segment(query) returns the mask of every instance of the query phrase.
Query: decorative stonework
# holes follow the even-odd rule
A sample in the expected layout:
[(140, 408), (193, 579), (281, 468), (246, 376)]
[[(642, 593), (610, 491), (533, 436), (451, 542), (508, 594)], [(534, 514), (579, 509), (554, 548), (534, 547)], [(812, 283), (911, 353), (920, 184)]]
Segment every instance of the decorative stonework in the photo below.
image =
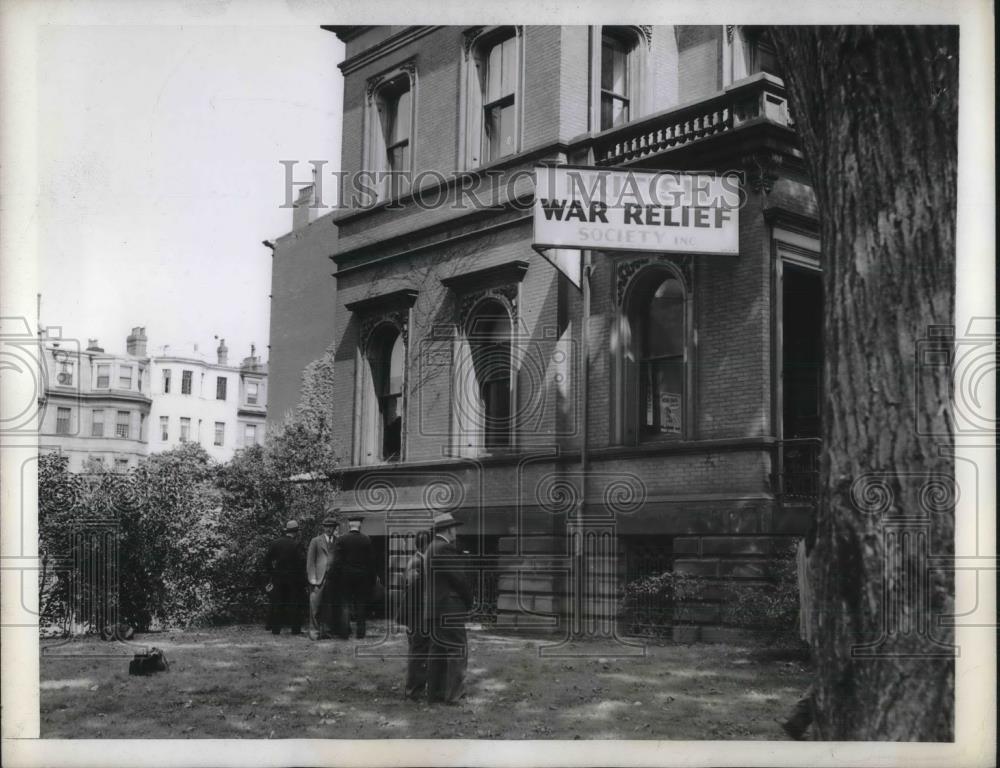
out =
[(726, 25), (726, 34), (727, 42), (731, 44), (733, 41), (737, 26), (738, 25)]
[(361, 320), (360, 333), (362, 353), (367, 354), (372, 332), (379, 326), (383, 324), (389, 324), (395, 327), (402, 337), (404, 344), (408, 343), (408, 310), (400, 309), (370, 315)]
[(616, 300), (618, 305), (621, 306), (625, 289), (636, 272), (644, 266), (652, 261), (650, 258), (640, 258), (628, 261), (620, 262), (616, 265)]
[(505, 285), (483, 289), (462, 295), (459, 304), (459, 324), (461, 328), (465, 328), (474, 307), (483, 299), (492, 298), (504, 305), (510, 314), (512, 321), (516, 322), (517, 318), (518, 304), (517, 298), (518, 294), (517, 284), (511, 283)]
[(417, 65), (416, 64), (416, 55), (399, 64), (391, 70), (370, 77), (366, 82), (366, 97), (369, 102), (373, 100), (376, 92), (382, 84), (393, 81), (401, 74), (405, 74), (409, 80), (410, 87), (413, 88)]
[(369, 78), (366, 83), (366, 98), (368, 102), (372, 101), (376, 90), (380, 84), (385, 80), (384, 75), (376, 75)]
[(465, 29), (463, 33), (463, 42), (464, 56), (468, 58), (476, 40), (485, 28), (484, 26), (476, 26)]
[(645, 257), (619, 262), (615, 268), (616, 304), (622, 307), (624, 294), (628, 286), (638, 271), (649, 264), (658, 263), (670, 264), (678, 268), (684, 280), (686, 290), (690, 292), (693, 282), (694, 258), (688, 254), (670, 256), (662, 255), (654, 257)]
[(635, 27), (640, 33), (645, 41), (647, 48), (651, 50), (652, 44), (653, 25), (639, 25)]

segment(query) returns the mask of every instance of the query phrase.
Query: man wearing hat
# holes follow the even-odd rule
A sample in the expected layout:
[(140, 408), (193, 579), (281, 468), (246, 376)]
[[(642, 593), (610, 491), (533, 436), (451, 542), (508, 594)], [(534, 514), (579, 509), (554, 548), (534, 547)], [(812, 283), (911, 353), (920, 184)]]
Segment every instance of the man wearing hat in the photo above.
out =
[(292, 634), (301, 634), (301, 629), (304, 586), (304, 564), (299, 542), (299, 526), (297, 521), (291, 520), (286, 523), (283, 536), (271, 542), (266, 553), (266, 566), (270, 581), (270, 611), (269, 626), (274, 635), (279, 635), (283, 626), (290, 627)]
[(366, 621), (372, 589), (376, 578), (374, 552), (369, 537), (361, 532), (363, 516), (354, 514), (348, 518), (349, 532), (337, 539), (334, 549), (333, 575), (335, 584), (334, 615), (335, 630), (342, 639), (350, 638), (352, 613), (356, 622), (356, 637), (360, 639), (366, 636)]
[(309, 601), (310, 619), (309, 636), (311, 640), (326, 639), (331, 636), (331, 622), (333, 617), (332, 600), (332, 571), (335, 541), (339, 524), (335, 514), (338, 510), (333, 508), (324, 518), (322, 522), (323, 532), (311, 540), (307, 551), (306, 573), (309, 584)]
[(463, 694), (463, 681), (467, 662), (468, 650), (466, 629), (457, 617), (471, 610), (473, 602), (472, 588), (466, 575), (448, 564), (448, 559), (459, 554), (455, 543), (457, 527), (463, 524), (447, 512), (436, 516), (433, 522), (433, 538), (425, 553), (425, 561), (430, 583), (430, 591), (427, 595), (428, 605), (425, 609), (430, 620), (430, 639), (427, 664), (427, 692), (429, 702), (455, 703)]

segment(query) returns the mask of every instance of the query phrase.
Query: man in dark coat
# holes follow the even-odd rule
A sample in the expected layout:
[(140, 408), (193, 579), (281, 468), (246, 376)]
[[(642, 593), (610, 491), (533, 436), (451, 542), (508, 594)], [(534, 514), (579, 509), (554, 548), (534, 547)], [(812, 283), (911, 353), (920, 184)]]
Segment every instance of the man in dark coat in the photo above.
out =
[(290, 627), (292, 634), (301, 634), (303, 600), (305, 587), (305, 564), (303, 554), (299, 545), (299, 526), (297, 521), (291, 520), (286, 524), (283, 536), (271, 542), (264, 559), (270, 581), (269, 586), (270, 605), (269, 626), (273, 634), (279, 635), (283, 626)]
[(428, 576), (425, 565), (425, 551), (431, 540), (431, 530), (420, 530), (415, 537), (415, 549), (405, 568), (398, 620), (407, 627), (408, 645), (408, 657), (405, 696), (409, 699), (417, 700), (425, 693), (427, 681), (427, 668), (430, 638), (429, 623), (424, 611), (428, 589)]
[(350, 638), (352, 614), (357, 624), (356, 636), (359, 640), (366, 635), (366, 620), (376, 575), (374, 553), (369, 537), (361, 532), (362, 516), (355, 515), (348, 518), (349, 532), (335, 541), (333, 571), (335, 596), (334, 621), (338, 636), (343, 639)]
[(455, 544), (456, 528), (462, 524), (447, 512), (434, 518), (433, 530), (434, 536), (425, 553), (425, 567), (429, 577), (426, 612), (429, 619), (430, 640), (427, 661), (427, 690), (429, 702), (455, 703), (463, 694), (463, 682), (468, 658), (467, 633), (461, 617), (472, 609), (473, 593), (467, 575), (448, 563), (448, 559), (459, 554)]
[(312, 641), (331, 637), (332, 611), (332, 571), (334, 550), (339, 522), (333, 513), (326, 515), (322, 522), (323, 532), (310, 541), (307, 556), (306, 568), (310, 591), (309, 596), (310, 621), (309, 636)]

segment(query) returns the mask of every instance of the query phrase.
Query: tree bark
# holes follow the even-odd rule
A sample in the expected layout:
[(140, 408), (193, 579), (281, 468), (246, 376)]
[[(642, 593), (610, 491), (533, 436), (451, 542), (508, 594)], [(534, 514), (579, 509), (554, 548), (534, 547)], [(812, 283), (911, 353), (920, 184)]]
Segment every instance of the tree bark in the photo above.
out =
[(777, 27), (769, 30), (783, 68), (792, 112), (817, 197), (824, 264), (824, 449), (813, 573), (815, 578), (814, 657), (817, 668), (817, 739), (953, 740), (954, 692), (953, 631), (939, 621), (953, 611), (953, 577), (940, 563), (954, 556), (954, 478), (950, 366), (920, 364), (928, 338), (954, 322), (958, 93), (958, 27)]

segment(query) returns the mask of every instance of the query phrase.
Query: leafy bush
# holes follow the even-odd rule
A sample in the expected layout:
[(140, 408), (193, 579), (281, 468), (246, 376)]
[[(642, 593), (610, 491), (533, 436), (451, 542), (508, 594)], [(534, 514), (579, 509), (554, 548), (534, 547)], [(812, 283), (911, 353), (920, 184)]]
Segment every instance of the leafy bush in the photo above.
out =
[(789, 544), (766, 562), (764, 579), (753, 582), (725, 581), (670, 571), (637, 579), (624, 586), (619, 601), (620, 616), (624, 630), (630, 634), (649, 635), (668, 635), (674, 624), (685, 622), (676, 616), (676, 607), (688, 603), (708, 603), (720, 605), (722, 625), (764, 631), (773, 641), (797, 639), (799, 600), (794, 542)]
[(310, 366), (304, 375), (303, 398), (295, 412), (261, 445), (241, 450), (225, 465), (216, 464), (196, 442), (151, 457), (129, 472), (107, 472), (97, 464), (78, 474), (68, 472), (68, 458), (52, 453), (39, 456), (39, 521), (41, 624), (100, 631), (114, 617), (141, 631), (156, 625), (179, 626), (259, 620), (265, 607), (263, 557), (269, 542), (278, 536), (288, 518), (301, 521), (304, 539), (314, 534), (337, 487), (338, 462), (331, 446), (332, 356), (328, 354)]

